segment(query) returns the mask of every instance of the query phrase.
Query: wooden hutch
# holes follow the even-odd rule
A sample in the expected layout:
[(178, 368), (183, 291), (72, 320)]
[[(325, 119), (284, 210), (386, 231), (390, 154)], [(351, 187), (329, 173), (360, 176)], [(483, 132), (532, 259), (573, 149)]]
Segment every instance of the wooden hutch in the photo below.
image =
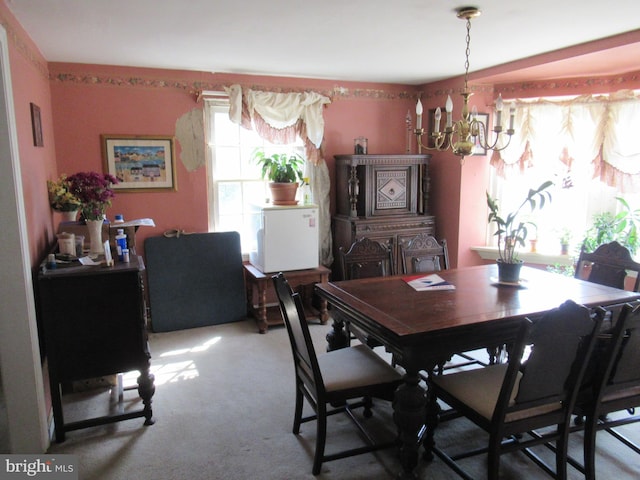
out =
[(393, 252), (396, 273), (401, 273), (401, 260), (398, 246), (400, 242), (408, 240), (420, 232), (435, 234), (435, 218), (429, 214), (429, 160), (432, 156), (421, 154), (415, 155), (400, 154), (396, 155), (335, 155), (336, 177), (336, 215), (333, 219), (334, 233), (334, 260), (338, 268), (334, 269), (334, 278), (343, 278), (339, 263), (339, 247), (347, 250), (354, 241), (363, 237), (368, 237), (391, 247)]

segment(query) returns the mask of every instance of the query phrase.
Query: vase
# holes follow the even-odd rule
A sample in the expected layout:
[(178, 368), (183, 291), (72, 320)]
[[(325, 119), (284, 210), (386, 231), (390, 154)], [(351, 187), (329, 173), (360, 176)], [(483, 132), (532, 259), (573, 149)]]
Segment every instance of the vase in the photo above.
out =
[(102, 241), (102, 227), (104, 222), (103, 218), (98, 220), (85, 220), (87, 227), (89, 235), (90, 243), (90, 247), (89, 252), (93, 254), (104, 254), (104, 249)]
[(60, 212), (62, 217), (62, 222), (75, 222), (77, 218), (78, 210), (74, 210), (70, 211), (64, 211)]

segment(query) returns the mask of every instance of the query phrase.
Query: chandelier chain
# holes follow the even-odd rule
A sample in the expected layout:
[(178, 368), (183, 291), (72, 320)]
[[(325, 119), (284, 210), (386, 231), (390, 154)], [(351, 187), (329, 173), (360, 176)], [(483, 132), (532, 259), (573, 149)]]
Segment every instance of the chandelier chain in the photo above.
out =
[(468, 80), (469, 63), (470, 51), (470, 36), (471, 22), (469, 18), (467, 18), (466, 27), (467, 32), (466, 39), (465, 62), (465, 67), (464, 88), (467, 92)]

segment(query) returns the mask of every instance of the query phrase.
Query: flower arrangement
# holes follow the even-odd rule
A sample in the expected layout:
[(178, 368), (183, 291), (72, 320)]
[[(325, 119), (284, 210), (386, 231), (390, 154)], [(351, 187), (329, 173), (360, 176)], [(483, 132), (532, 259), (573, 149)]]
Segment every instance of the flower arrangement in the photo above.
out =
[(118, 179), (110, 174), (101, 174), (94, 172), (80, 172), (70, 176), (67, 180), (70, 184), (70, 192), (80, 200), (82, 214), (85, 220), (99, 220), (103, 218), (106, 208), (111, 206), (111, 199), (116, 195), (110, 185), (118, 183)]
[(52, 209), (59, 212), (68, 212), (80, 210), (81, 205), (81, 200), (71, 192), (71, 184), (66, 175), (62, 174), (56, 181), (47, 180), (47, 184), (49, 200)]

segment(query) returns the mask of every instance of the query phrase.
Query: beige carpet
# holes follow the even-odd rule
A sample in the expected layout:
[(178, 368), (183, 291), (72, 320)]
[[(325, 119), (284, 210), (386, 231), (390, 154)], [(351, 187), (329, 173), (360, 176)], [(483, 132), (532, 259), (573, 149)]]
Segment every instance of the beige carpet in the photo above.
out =
[[(325, 463), (318, 478), (310, 474), (315, 436), (315, 423), (303, 424), (301, 436), (291, 434), (294, 395), (290, 348), (284, 327), (274, 327), (265, 335), (259, 335), (253, 320), (236, 323), (151, 335), (152, 362), (157, 388), (153, 404), (156, 425), (144, 428), (141, 418), (68, 433), (65, 443), (52, 445), (50, 452), (79, 455), (79, 474), (81, 479), (145, 480), (256, 479), (264, 480), (307, 479), (393, 479), (399, 467), (395, 452), (391, 450)], [(601, 480), (640, 478), (640, 458), (606, 435), (600, 434), (598, 466)], [(67, 420), (88, 414), (95, 415), (118, 407), (114, 394), (105, 389), (65, 396)], [(440, 445), (469, 445), (484, 441), (486, 437), (464, 420), (456, 420), (443, 426), (436, 437)], [(502, 472), (504, 479), (544, 479), (548, 477), (520, 453), (504, 457)], [(358, 440), (351, 423), (342, 416), (333, 416), (329, 423), (327, 451)], [(379, 402), (377, 412), (369, 422), (378, 435), (394, 435), (390, 405)], [(420, 479), (451, 479), (457, 476), (437, 458), (431, 463), (421, 462), (417, 471)], [(464, 465), (475, 478), (485, 478), (483, 456), (465, 461)], [(330, 327), (314, 324), (310, 327), (319, 351), (326, 349), (325, 336)], [(135, 392), (125, 392), (124, 408), (139, 407)], [(581, 453), (581, 436), (572, 437), (573, 453)], [(640, 440), (638, 426), (628, 427), (635, 439)], [(582, 479), (582, 475), (569, 468), (569, 479)]]

